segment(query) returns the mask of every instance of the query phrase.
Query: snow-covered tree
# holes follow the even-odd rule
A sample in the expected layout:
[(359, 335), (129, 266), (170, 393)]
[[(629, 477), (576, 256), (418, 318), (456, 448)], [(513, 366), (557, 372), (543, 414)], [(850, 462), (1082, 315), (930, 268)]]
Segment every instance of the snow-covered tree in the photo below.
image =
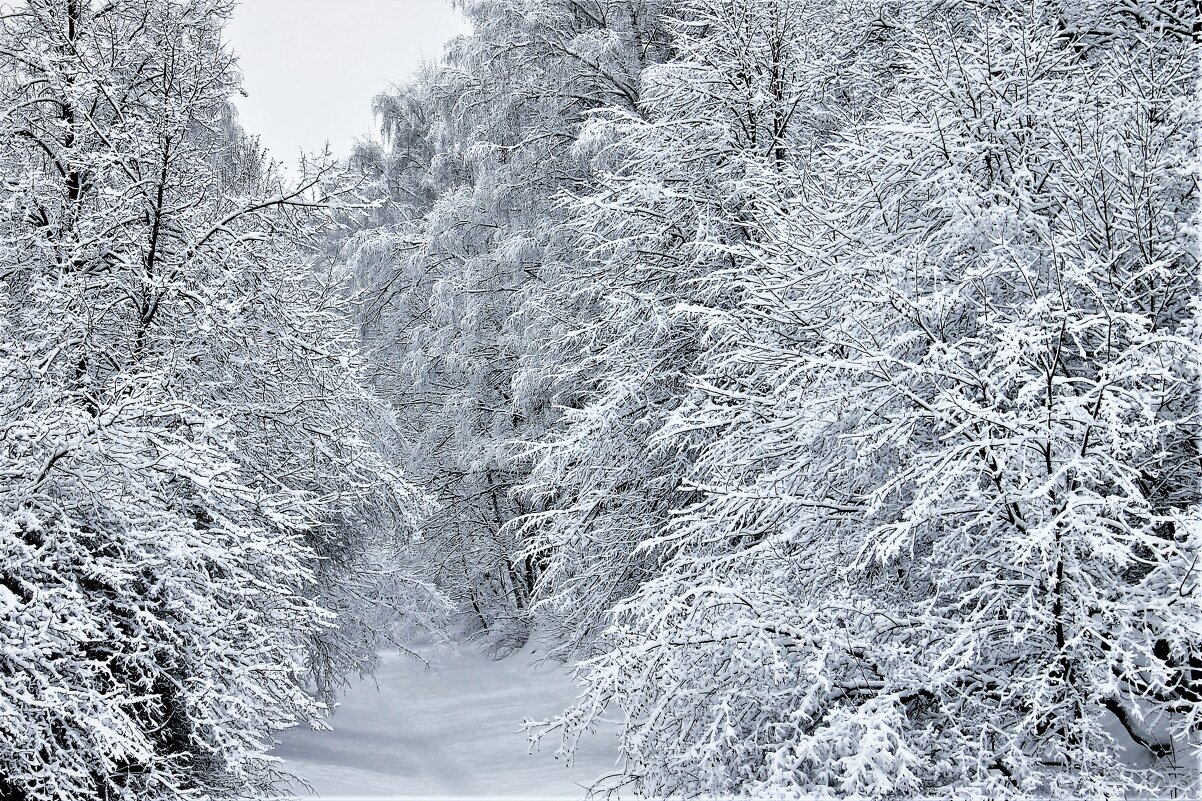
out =
[(744, 271), (763, 192), (787, 194), (785, 168), (797, 154), (806, 155), (853, 84), (842, 73), (861, 73), (847, 40), (864, 31), (854, 14), (836, 5), (822, 10), (785, 0), (754, 3), (693, 2), (680, 4), (671, 28), (673, 60), (644, 70), (639, 108), (613, 108), (593, 114), (574, 147), (591, 158), (600, 177), (596, 191), (573, 202), (573, 225), (586, 255), (559, 275), (544, 304), (577, 311), (552, 347), (559, 353), (560, 384), (571, 388), (576, 400), (535, 450), (539, 458), (524, 490), (547, 503), (547, 511), (524, 518), (530, 549), (549, 560), (540, 595), (564, 626), (568, 645), (588, 648), (615, 605), (656, 572), (671, 512), (693, 499), (696, 490), (685, 485), (699, 450), (714, 431), (707, 423), (686, 430), (669, 425), (682, 409), (701, 401), (694, 377), (708, 372), (709, 334), (698, 322), (697, 310), (731, 308), (740, 292), (735, 282), (704, 280), (712, 274), (737, 275)]
[(364, 297), (364, 333), (373, 356), (373, 383), (397, 408), (402, 431), (412, 443), (402, 458), (408, 473), (440, 500), (443, 510), (427, 527), (427, 541), (442, 584), (482, 627), (523, 636), (539, 559), (522, 553), (517, 536), (505, 524), (535, 507), (511, 492), (527, 472), (517, 442), (539, 439), (556, 414), (550, 380), (562, 371), (545, 363), (546, 331), (559, 324), (556, 310), (542, 305), (543, 286), (561, 262), (574, 260), (573, 239), (563, 228), (568, 216), (556, 203), (561, 192), (581, 192), (591, 179), (589, 165), (570, 149), (587, 109), (620, 104), (630, 109), (638, 95), (637, 77), (644, 62), (659, 57), (655, 4), (625, 1), (566, 2), (479, 2), (463, 6), (475, 30), (450, 45), (442, 65), (420, 74), (411, 85), (376, 101), (389, 147), (381, 151), (363, 147), (356, 162), (379, 175), (388, 203), (348, 244), (348, 255)]
[[(847, 26), (824, 4), (796, 3), (819, 58), (799, 58), (807, 119), (796, 121), (800, 146), (748, 162), (747, 174), (704, 195), (712, 207), (747, 196), (740, 220), (745, 237), (721, 242), (731, 267), (701, 265), (679, 288), (657, 282), (660, 331), (694, 322), (699, 351), (682, 364), (674, 415), (646, 432), (657, 450), (696, 446), (695, 466), (679, 476), (694, 502), (669, 517), (639, 504), (655, 537), (635, 545), (661, 554), (653, 575), (615, 608), (598, 656), (582, 664), (584, 700), (560, 720), (568, 748), (608, 708), (623, 714), (627, 776), (643, 794), (780, 796), (1047, 794), (1072, 797), (1195, 790), (1199, 719), (1198, 496), (1198, 328), (1196, 14), (1182, 4), (1001, 3), (881, 5)], [(655, 263), (639, 245), (640, 215), (656, 226), (689, 183), (675, 169), (709, 145), (698, 139), (622, 153), (615, 171), (632, 189), (604, 208), (627, 222), (599, 227), (604, 248), (633, 250), (631, 265)], [(713, 3), (705, 26), (677, 28), (678, 69), (695, 70), (695, 52), (718, 52), (740, 16), (773, 3)], [(643, 356), (610, 370), (612, 387), (654, 386), (666, 361)], [(843, 83), (833, 62), (846, 48), (874, 48), (881, 74)], [(602, 475), (608, 458), (596, 437), (566, 455)], [(586, 543), (578, 562), (611, 561), (613, 537)], [(746, 111), (772, 95), (765, 90), (742, 101)], [(724, 117), (699, 113), (696, 130)], [(666, 90), (689, 98), (683, 78)]]
[(87, 2), (83, 0), (30, 0), (0, 18), (0, 152), (6, 213), (0, 223), (0, 707), (0, 796), (23, 801), (50, 799), (221, 797), (267, 791), (272, 733), (318, 713), (306, 690), (340, 662), (314, 652), (314, 643), (328, 643), (331, 618), (312, 598), (323, 593), (314, 575), (332, 580), (369, 550), (356, 531), (407, 537), (425, 502), (377, 452), (372, 429), (385, 415), (363, 387), (340, 292), (317, 272), (308, 245), (322, 229), (315, 208), (338, 200), (320, 174), (286, 187), (234, 121), (228, 99), (238, 89), (232, 58), (220, 40), (229, 5), (217, 0)]

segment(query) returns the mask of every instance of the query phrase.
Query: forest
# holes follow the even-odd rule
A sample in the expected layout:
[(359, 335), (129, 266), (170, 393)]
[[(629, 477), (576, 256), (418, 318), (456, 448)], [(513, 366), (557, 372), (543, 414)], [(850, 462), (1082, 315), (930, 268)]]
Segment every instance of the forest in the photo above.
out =
[(579, 695), (559, 716), (525, 721), (528, 736), (570, 757), (614, 719), (621, 763), (591, 791), (620, 798), (1186, 798), (1202, 791), (1202, 613), (1198, 594), (1202, 521), (1200, 195), (1202, 3), (1197, 0), (455, 0), (472, 31), (373, 105), (382, 137), (284, 169), (238, 121), (239, 64), (224, 35), (232, 0), (21, 0), (0, 12), (0, 800), (42, 801), (273, 798), (286, 771), (270, 754), (279, 731), (322, 723), (350, 677), (372, 672), (379, 651), (431, 636), (473, 642), (500, 659), (537, 633), (574, 673)]

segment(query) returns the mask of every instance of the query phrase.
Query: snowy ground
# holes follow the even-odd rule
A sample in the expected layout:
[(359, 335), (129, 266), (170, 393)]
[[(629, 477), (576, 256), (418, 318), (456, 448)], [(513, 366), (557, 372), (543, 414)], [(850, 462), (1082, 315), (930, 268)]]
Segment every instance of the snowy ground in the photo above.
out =
[(461, 647), (457, 653), (448, 648), (426, 648), (421, 653), (438, 668), (428, 672), (413, 658), (386, 653), (375, 681), (359, 681), (345, 696), (331, 722), (335, 731), (292, 730), (282, 734), (275, 754), (285, 759), (285, 769), (309, 783), (322, 799), (453, 797), (581, 798), (592, 781), (615, 770), (616, 745), (610, 733), (600, 733), (584, 744), (571, 769), (553, 756), (559, 741), (549, 738), (538, 751), (528, 754), (528, 742), (520, 729), (523, 718), (546, 719), (564, 708), (576, 693), (565, 668), (552, 664), (537, 666), (531, 663), (539, 655), (527, 649), (501, 661), (490, 660), (475, 650)]

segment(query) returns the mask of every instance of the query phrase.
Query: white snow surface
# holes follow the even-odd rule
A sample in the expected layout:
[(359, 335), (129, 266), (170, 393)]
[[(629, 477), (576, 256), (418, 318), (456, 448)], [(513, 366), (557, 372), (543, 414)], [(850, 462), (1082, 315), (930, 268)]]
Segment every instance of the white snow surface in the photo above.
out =
[[(568, 669), (556, 662), (538, 663), (540, 652), (531, 646), (497, 662), (473, 647), (423, 646), (416, 651), (433, 666), (429, 670), (412, 656), (394, 652), (382, 654), (376, 678), (358, 681), (347, 691), (331, 720), (332, 732), (300, 728), (281, 733), (274, 755), (284, 760), (283, 769), (307, 783), (321, 799), (377, 798), (402, 799), (435, 798), (488, 798), (581, 799), (594, 780), (616, 770), (617, 746), (614, 732), (598, 732), (582, 744), (570, 768), (555, 753), (559, 740), (551, 735), (532, 752), (522, 726), (523, 719), (545, 720), (563, 710), (577, 694)], [(305, 789), (297, 789), (298, 797), (311, 797)]]

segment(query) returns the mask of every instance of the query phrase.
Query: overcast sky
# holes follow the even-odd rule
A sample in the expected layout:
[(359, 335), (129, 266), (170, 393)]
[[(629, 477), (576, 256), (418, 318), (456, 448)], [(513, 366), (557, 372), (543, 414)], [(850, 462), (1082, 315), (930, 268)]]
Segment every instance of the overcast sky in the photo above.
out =
[(313, 152), (329, 141), (336, 154), (345, 155), (354, 139), (374, 131), (370, 99), (393, 84), (403, 81), (423, 59), (437, 59), (444, 41), (466, 31), (466, 23), (447, 0), (242, 0), (227, 31), (227, 37), (239, 58), (248, 97), (237, 99), (244, 128), (259, 136), (275, 158), (293, 166), (301, 149)]

